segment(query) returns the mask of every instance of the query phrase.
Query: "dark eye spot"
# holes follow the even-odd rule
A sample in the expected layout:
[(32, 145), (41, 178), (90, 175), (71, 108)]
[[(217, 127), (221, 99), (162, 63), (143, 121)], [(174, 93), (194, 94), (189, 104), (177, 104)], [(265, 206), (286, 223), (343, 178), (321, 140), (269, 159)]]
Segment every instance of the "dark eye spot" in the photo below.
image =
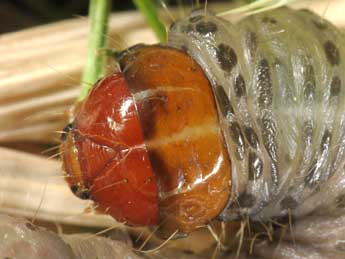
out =
[(293, 209), (297, 208), (298, 204), (298, 203), (295, 199), (290, 196), (285, 197), (282, 201), (281, 199), (280, 205), (282, 209)]
[(72, 193), (76, 195), (76, 193), (77, 193), (79, 189), (78, 185), (74, 185), (70, 186), (70, 188), (72, 192)]
[(196, 31), (200, 33), (201, 34), (205, 35), (209, 33), (213, 33), (217, 31), (217, 25), (215, 23), (211, 22), (200, 21), (196, 26)]
[(259, 179), (261, 177), (263, 169), (263, 165), (262, 161), (255, 152), (251, 151), (249, 154), (248, 163), (249, 174), (248, 175), (248, 179), (252, 181), (255, 180)]
[(273, 99), (272, 88), (272, 84), (271, 80), (269, 64), (267, 60), (265, 59), (261, 59), (263, 60), (260, 60), (258, 65), (256, 75), (256, 79), (257, 81), (256, 86), (259, 92), (258, 96), (258, 100), (260, 108), (267, 108), (271, 106), (272, 104)]
[(235, 78), (234, 88), (236, 96), (240, 98), (241, 97), (245, 95), (246, 93), (246, 88), (244, 79), (242, 75), (241, 74), (239, 75)]
[(273, 18), (266, 16), (264, 18), (263, 16), (262, 22), (264, 23), (277, 24), (277, 20)]
[(331, 96), (335, 97), (339, 95), (341, 88), (341, 80), (338, 76), (334, 76), (332, 79), (331, 84)]
[(256, 200), (254, 196), (251, 194), (243, 193), (238, 197), (237, 201), (240, 207), (243, 208), (249, 208), (254, 206), (255, 204), (255, 200)]
[(216, 92), (217, 100), (219, 103), (220, 108), (223, 116), (227, 116), (228, 114), (229, 113), (234, 114), (234, 111), (229, 99), (224, 89), (221, 85), (217, 85), (216, 88)]
[(68, 133), (72, 130), (73, 126), (73, 125), (74, 124), (71, 123), (67, 124), (65, 128), (62, 130), (63, 132), (60, 137), (60, 139), (62, 142), (66, 141)]
[(340, 56), (338, 48), (336, 47), (334, 43), (328, 40), (324, 44), (324, 48), (325, 54), (329, 63), (334, 66), (335, 65), (339, 65), (340, 61)]
[(216, 51), (216, 55), (222, 69), (227, 72), (230, 72), (237, 63), (237, 57), (235, 52), (234, 49), (229, 46), (222, 43), (222, 44), (219, 45), (217, 50)]
[(70, 188), (74, 195), (75, 195), (79, 198), (85, 200), (90, 199), (90, 194), (88, 190), (87, 189), (83, 189), (78, 185), (73, 185), (71, 186), (70, 187)]
[(198, 22), (203, 19), (204, 16), (200, 15), (196, 15), (196, 16), (191, 17), (190, 16), (189, 21), (193, 23)]

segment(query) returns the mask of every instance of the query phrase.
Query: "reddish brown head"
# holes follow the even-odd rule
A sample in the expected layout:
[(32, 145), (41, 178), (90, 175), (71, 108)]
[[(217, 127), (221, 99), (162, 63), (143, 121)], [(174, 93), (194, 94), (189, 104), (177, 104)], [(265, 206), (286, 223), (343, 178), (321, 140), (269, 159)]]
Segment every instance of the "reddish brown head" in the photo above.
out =
[(104, 211), (119, 221), (132, 225), (160, 225), (160, 232), (166, 236), (177, 230), (181, 233), (188, 233), (206, 224), (220, 213), (225, 206), (230, 194), (230, 165), (218, 123), (217, 111), (211, 87), (200, 66), (183, 51), (161, 46), (141, 46), (124, 52), (119, 61), (122, 72), (111, 75), (98, 82), (76, 113), (74, 121), (64, 139), (62, 147), (66, 178), (75, 194), (92, 199)]

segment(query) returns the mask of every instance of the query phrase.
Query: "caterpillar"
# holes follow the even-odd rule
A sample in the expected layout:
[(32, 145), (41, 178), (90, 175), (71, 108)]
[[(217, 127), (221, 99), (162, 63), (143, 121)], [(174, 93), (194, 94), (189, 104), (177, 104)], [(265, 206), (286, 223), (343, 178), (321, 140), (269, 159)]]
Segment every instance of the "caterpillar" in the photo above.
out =
[(195, 10), (186, 18), (171, 25), (167, 44), (133, 46), (117, 55), (120, 70), (98, 81), (87, 97), (75, 110), (74, 119), (64, 130), (61, 148), (66, 178), (73, 192), (80, 198), (94, 200), (97, 207), (120, 221), (132, 226), (157, 225), (162, 236), (182, 236), (206, 225), (212, 218), (227, 221), (248, 217), (253, 220), (262, 221), (291, 214), (298, 218), (313, 212), (339, 214), (343, 212), (345, 196), (344, 183), (345, 114), (344, 72), (344, 37), (341, 31), (318, 15), (306, 10), (294, 10), (285, 7), (250, 16), (234, 24), (203, 10)]

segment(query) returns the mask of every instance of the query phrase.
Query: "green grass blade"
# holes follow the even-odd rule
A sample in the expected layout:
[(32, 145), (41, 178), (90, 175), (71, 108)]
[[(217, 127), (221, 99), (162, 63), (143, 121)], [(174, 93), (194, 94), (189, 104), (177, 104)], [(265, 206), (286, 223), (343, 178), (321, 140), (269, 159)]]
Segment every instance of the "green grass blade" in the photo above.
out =
[(157, 37), (160, 41), (165, 42), (167, 37), (166, 34), (166, 30), (164, 24), (160, 21), (158, 13), (157, 7), (154, 0), (133, 0), (133, 2), (137, 8), (145, 17), (152, 29), (155, 33)]
[(81, 83), (81, 89), (78, 101), (82, 101), (87, 95), (90, 89), (95, 82), (100, 78), (105, 75), (106, 65), (106, 55), (101, 54), (100, 50), (106, 48), (107, 41), (108, 19), (110, 13), (111, 7), (111, 0), (90, 0), (89, 11), (90, 26), (90, 30), (88, 38), (88, 43), (87, 58), (85, 66), (83, 71)]

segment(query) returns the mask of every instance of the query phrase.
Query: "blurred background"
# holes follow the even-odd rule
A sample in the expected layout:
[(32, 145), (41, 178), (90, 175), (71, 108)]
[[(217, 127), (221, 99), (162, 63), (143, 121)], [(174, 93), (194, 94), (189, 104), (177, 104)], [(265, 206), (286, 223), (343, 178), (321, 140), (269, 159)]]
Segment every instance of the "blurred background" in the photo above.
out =
[[(72, 0), (74, 1), (66, 0), (0, 0), (0, 33), (10, 32), (33, 26), (65, 19), (80, 15), (84, 16), (87, 15), (88, 5), (88, 1), (82, 0)], [(112, 0), (112, 7), (113, 11), (118, 11), (134, 9), (133, 1)], [(195, 0), (171, 0), (166, 2), (168, 6), (174, 6), (178, 4), (189, 5), (189, 6), (196, 2)], [(231, 0), (220, 0), (214, 1), (207, 1), (210, 2), (231, 2)]]

